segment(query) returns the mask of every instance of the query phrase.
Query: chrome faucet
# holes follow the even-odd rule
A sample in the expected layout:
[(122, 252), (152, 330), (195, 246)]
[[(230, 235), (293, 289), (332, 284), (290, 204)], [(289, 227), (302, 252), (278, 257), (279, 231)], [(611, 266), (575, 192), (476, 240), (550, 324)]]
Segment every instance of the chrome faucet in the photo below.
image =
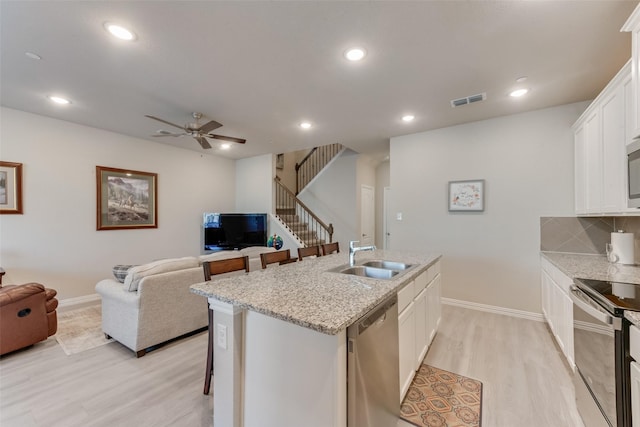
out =
[(355, 253), (361, 251), (371, 251), (376, 250), (376, 246), (374, 245), (360, 247), (356, 247), (355, 244), (360, 242), (358, 241), (350, 241), (349, 246), (349, 266), (352, 267), (355, 265)]

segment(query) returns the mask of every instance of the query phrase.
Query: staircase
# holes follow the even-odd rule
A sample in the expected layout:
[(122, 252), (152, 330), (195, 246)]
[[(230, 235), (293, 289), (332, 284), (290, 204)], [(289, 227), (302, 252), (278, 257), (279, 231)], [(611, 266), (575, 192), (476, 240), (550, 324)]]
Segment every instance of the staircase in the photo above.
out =
[(285, 226), (297, 237), (299, 241), (305, 247), (320, 245), (328, 242), (332, 242), (333, 230), (332, 224), (326, 224), (319, 218), (289, 189), (276, 177), (274, 181), (276, 190), (276, 215)]
[(344, 146), (338, 143), (334, 143), (318, 147), (314, 147), (300, 162), (295, 164), (296, 176), (296, 195), (300, 193), (334, 158), (344, 150)]
[(333, 242), (333, 225), (325, 223), (304, 204), (297, 196), (301, 190), (313, 180), (344, 148), (341, 144), (330, 144), (325, 146), (313, 148), (295, 167), (296, 171), (296, 193), (284, 185), (277, 176), (275, 180), (276, 206), (276, 215), (280, 220), (298, 239), (306, 247)]

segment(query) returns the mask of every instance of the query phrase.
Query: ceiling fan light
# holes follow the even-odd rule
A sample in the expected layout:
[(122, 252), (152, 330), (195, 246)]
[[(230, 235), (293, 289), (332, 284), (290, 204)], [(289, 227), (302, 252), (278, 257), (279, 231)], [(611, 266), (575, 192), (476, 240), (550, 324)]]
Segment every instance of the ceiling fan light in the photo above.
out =
[(221, 149), (226, 150), (230, 149), (231, 148), (231, 144), (229, 143), (222, 143), (220, 146)]
[(306, 122), (301, 122), (299, 126), (304, 129), (308, 129), (312, 127), (312, 124), (309, 122), (304, 121)]
[(136, 39), (136, 34), (124, 27), (113, 23), (106, 22), (103, 27), (113, 36), (119, 39), (127, 41), (132, 41)]

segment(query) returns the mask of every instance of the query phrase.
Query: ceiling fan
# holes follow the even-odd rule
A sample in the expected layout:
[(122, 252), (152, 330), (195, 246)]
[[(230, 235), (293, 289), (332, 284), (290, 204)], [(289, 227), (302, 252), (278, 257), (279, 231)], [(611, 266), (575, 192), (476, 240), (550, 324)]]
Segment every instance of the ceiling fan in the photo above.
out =
[(244, 139), (220, 135), (209, 133), (212, 131), (222, 126), (219, 122), (212, 120), (202, 125), (199, 124), (199, 120), (203, 117), (202, 113), (197, 112), (193, 112), (192, 115), (196, 122), (189, 123), (183, 126), (178, 125), (151, 115), (145, 115), (145, 117), (162, 122), (171, 126), (181, 129), (183, 133), (176, 133), (163, 130), (159, 130), (153, 137), (159, 137), (170, 136), (174, 137), (185, 136), (192, 136), (201, 145), (203, 149), (208, 149), (212, 148), (206, 138), (210, 138), (243, 144), (247, 141)]

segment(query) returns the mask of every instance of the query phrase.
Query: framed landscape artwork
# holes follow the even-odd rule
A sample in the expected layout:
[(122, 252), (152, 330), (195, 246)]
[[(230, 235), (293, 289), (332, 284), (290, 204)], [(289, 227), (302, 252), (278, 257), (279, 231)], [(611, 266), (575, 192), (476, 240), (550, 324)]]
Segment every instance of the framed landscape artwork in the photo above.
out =
[(17, 163), (0, 161), (0, 214), (23, 214), (22, 193), (22, 163)]
[(97, 230), (131, 229), (148, 228), (157, 228), (157, 174), (152, 173), (96, 166), (97, 192)]
[(480, 212), (484, 211), (484, 180), (468, 180), (466, 181), (449, 181), (449, 188), (448, 197), (449, 203), (448, 210), (451, 212), (457, 211)]

